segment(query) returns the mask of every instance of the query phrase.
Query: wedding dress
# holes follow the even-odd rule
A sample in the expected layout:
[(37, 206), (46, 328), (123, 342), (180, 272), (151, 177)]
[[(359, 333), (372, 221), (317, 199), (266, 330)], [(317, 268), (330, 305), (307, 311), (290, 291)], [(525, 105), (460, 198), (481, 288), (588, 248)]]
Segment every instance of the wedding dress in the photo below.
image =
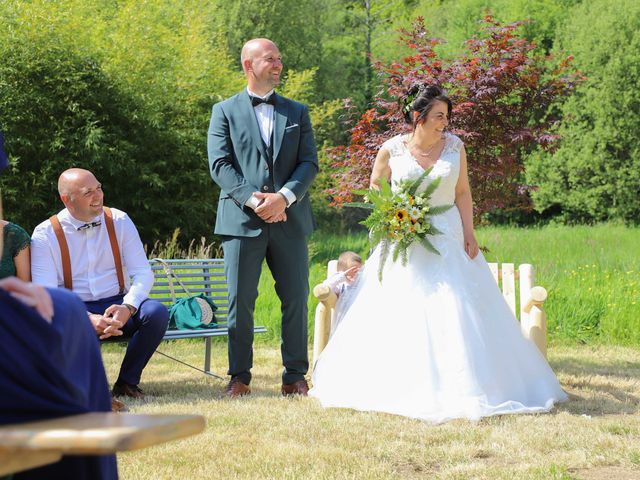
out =
[[(546, 361), (534, 344), (523, 336), (518, 323), (504, 299), (481, 252), (472, 261), (464, 251), (462, 225), (459, 210), (455, 207), (443, 214), (433, 217), (433, 223), (443, 233), (429, 238), (441, 255), (431, 253), (415, 242), (410, 248), (407, 265), (387, 259), (381, 283), (378, 278), (380, 247), (375, 249), (363, 267), (354, 285), (341, 296), (336, 308), (340, 321), (315, 367), (310, 395), (318, 398), (324, 407), (339, 407), (391, 413), (438, 423), (456, 418), (476, 419), (497, 414), (547, 412), (557, 403), (568, 399)], [(446, 134), (444, 150), (421, 188), (437, 177), (441, 177), (441, 183), (431, 198), (432, 205), (453, 204), (460, 165), (461, 140), (453, 134)], [(383, 145), (390, 153), (391, 183), (419, 177), (424, 171), (406, 147), (407, 136), (395, 136)]]

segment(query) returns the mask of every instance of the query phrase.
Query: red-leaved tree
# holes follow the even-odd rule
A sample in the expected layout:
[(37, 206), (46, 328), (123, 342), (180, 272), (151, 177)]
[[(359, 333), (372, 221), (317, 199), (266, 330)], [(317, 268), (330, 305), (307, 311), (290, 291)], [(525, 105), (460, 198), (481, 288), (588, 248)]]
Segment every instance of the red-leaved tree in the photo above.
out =
[(337, 186), (328, 190), (336, 206), (353, 200), (351, 190), (366, 188), (375, 156), (381, 144), (394, 135), (411, 131), (411, 127), (405, 123), (402, 110), (407, 91), (415, 84), (435, 84), (445, 88), (454, 105), (449, 129), (465, 142), (476, 216), (495, 209), (510, 210), (530, 208), (529, 186), (522, 184), (523, 154), (537, 147), (552, 148), (558, 137), (550, 133), (557, 119), (549, 107), (555, 102), (569, 94), (581, 77), (570, 69), (570, 56), (552, 67), (550, 59), (534, 53), (535, 45), (516, 34), (522, 22), (503, 25), (487, 14), (482, 23), (482, 35), (467, 42), (467, 53), (460, 58), (449, 61), (440, 58), (434, 49), (442, 40), (429, 37), (422, 18), (416, 20), (411, 31), (401, 30), (401, 39), (414, 53), (391, 65), (375, 64), (382, 77), (382, 90), (374, 101), (373, 107), (362, 114), (350, 132), (350, 145), (333, 148), (328, 152)]

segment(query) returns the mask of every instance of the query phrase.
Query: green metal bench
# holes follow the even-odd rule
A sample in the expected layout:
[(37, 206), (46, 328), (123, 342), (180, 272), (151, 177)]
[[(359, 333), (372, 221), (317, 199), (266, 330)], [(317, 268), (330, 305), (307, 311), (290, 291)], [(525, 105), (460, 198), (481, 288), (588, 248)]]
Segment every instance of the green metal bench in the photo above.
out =
[[(167, 263), (174, 275), (188, 289), (188, 293), (174, 280), (174, 290), (176, 298), (203, 293), (215, 303), (218, 308), (215, 313), (217, 327), (204, 330), (185, 330), (169, 329), (165, 334), (163, 340), (177, 340), (189, 338), (203, 338), (205, 343), (204, 373), (220, 378), (211, 371), (212, 337), (225, 336), (229, 334), (226, 323), (228, 311), (228, 292), (224, 268), (224, 260), (219, 258), (212, 259), (150, 259), (151, 268), (154, 274), (155, 282), (149, 297), (169, 306), (175, 301), (166, 269), (162, 262)], [(268, 330), (263, 326), (254, 326), (254, 333), (263, 333)], [(176, 358), (168, 357), (179, 362), (184, 363)], [(185, 364), (193, 368), (198, 368)]]

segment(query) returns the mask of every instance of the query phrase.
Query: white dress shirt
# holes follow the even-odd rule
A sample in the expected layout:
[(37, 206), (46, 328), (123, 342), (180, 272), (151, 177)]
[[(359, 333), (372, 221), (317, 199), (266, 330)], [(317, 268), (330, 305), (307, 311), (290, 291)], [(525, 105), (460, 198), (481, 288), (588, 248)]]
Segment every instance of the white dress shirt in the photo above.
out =
[[(57, 214), (68, 244), (71, 266), (73, 290), (83, 301), (93, 301), (103, 299), (117, 295), (120, 290), (112, 251), (103, 213), (90, 222), (100, 221), (101, 225), (81, 230), (77, 229), (87, 222), (74, 219), (66, 208)], [(136, 228), (125, 212), (111, 208), (116, 236), (119, 245), (125, 282), (125, 294), (123, 302), (138, 309), (141, 303), (147, 298), (155, 280)], [(50, 220), (46, 220), (36, 227), (32, 235), (31, 252), (32, 276), (33, 282), (48, 287), (64, 287), (64, 281), (60, 248)]]
[[(267, 147), (269, 146), (271, 141), (274, 123), (274, 106), (267, 103), (262, 103), (254, 107), (254, 111), (260, 131), (262, 139)], [(284, 195), (287, 205), (287, 207), (296, 201), (296, 195), (285, 186), (278, 191)], [(253, 196), (244, 204), (255, 210), (259, 205), (259, 200)], [(261, 98), (265, 100), (275, 93), (273, 89), (264, 96), (257, 95), (248, 88), (247, 91), (250, 96)]]
[[(262, 103), (254, 107), (253, 106), (262, 139), (267, 147), (270, 145), (273, 130), (274, 114), (274, 106), (267, 103)], [(261, 96), (256, 94), (247, 88), (248, 95), (266, 100), (274, 93), (273, 89), (265, 95)]]

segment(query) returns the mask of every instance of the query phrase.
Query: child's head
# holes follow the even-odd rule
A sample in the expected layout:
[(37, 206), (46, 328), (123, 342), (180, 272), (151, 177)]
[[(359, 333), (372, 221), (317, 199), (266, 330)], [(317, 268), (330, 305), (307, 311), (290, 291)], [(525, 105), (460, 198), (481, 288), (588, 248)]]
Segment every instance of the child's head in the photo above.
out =
[(337, 271), (342, 272), (347, 270), (355, 266), (360, 267), (362, 266), (362, 259), (357, 253), (350, 251), (345, 251), (340, 254), (338, 258)]

